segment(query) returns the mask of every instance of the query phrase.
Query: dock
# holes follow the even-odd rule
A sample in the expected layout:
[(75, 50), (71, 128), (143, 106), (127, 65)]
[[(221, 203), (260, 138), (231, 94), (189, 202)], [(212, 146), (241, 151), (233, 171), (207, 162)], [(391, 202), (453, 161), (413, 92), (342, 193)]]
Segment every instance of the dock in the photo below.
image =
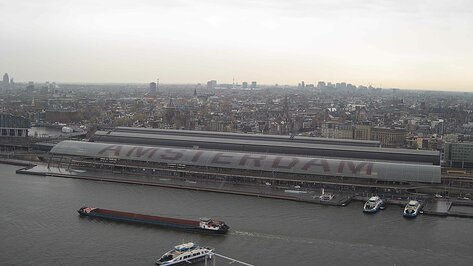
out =
[(426, 201), (425, 200), (424, 206), (422, 210), (424, 214), (428, 215), (441, 216), (449, 216), (449, 211), (452, 206), (452, 201), (445, 199), (430, 199)]
[(222, 181), (214, 181), (196, 178), (179, 178), (168, 176), (156, 176), (139, 174), (107, 173), (99, 171), (87, 170), (79, 170), (51, 167), (49, 168), (45, 165), (38, 165), (31, 167), (27, 167), (17, 170), (17, 173), (24, 174), (46, 176), (50, 176), (98, 181), (144, 185), (172, 188), (221, 193), (267, 198), (286, 200), (342, 207), (347, 205), (352, 200), (352, 195), (340, 193), (331, 193), (335, 196), (329, 200), (321, 200), (320, 197), (322, 193), (320, 189), (299, 189), (288, 187), (278, 186), (271, 184), (241, 184)]
[[(39, 164), (34, 166), (30, 166), (17, 170), (17, 173), (22, 174), (68, 178), (88, 180), (92, 181), (121, 183), (162, 187), (169, 188), (182, 189), (220, 193), (293, 201), (323, 205), (342, 207), (347, 205), (352, 201), (366, 202), (368, 195), (359, 195), (348, 192), (328, 192), (334, 196), (327, 200), (322, 200), (320, 196), (324, 193), (322, 188), (305, 188), (281, 186), (268, 183), (264, 184), (233, 183), (220, 180), (211, 180), (199, 178), (187, 178), (158, 175), (148, 175), (140, 173), (122, 173), (118, 172), (110, 173), (97, 170), (86, 169), (88, 170), (52, 167), (48, 168), (46, 165)], [(445, 217), (449, 216), (452, 217), (473, 218), (473, 201), (452, 199), (423, 198), (421, 200), (423, 205), (422, 214)], [(388, 205), (396, 205), (402, 207), (408, 202), (409, 197), (396, 198), (392, 197), (384, 199)], [(461, 206), (465, 208), (457, 208)]]

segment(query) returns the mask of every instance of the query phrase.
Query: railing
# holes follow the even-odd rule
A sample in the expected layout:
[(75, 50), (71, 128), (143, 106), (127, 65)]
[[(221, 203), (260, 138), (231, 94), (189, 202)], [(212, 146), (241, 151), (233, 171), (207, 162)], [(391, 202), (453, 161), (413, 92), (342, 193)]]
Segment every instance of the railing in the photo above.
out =
[[(205, 256), (205, 266), (208, 266), (208, 260), (212, 260), (212, 256), (214, 256), (222, 258), (230, 262), (228, 263), (230, 264), (236, 263), (247, 266), (252, 266), (254, 265), (244, 262), (238, 260), (213, 252), (212, 252)], [(216, 264), (216, 260), (214, 258), (213, 260), (213, 266), (217, 265)]]

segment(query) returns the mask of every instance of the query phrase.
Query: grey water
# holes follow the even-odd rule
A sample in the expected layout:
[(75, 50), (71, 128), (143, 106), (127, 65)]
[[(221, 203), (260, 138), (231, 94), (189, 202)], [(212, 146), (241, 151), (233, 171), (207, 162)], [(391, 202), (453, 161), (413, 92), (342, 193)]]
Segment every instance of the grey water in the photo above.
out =
[[(215, 248), (218, 253), (256, 265), (473, 265), (473, 220), (464, 218), (421, 216), (410, 220), (402, 218), (402, 207), (391, 206), (374, 215), (362, 214), (362, 203), (353, 202), (346, 207), (335, 207), (279, 200), (144, 186), (15, 174), (16, 166), (0, 165), (0, 265), (153, 265), (156, 259), (175, 245), (188, 241)], [(83, 205), (148, 214), (195, 219), (205, 216), (223, 220), (231, 227), (229, 234), (224, 236), (199, 234), (156, 227), (144, 226), (78, 217), (76, 210)], [(228, 265), (227, 261), (217, 261), (217, 265)]]

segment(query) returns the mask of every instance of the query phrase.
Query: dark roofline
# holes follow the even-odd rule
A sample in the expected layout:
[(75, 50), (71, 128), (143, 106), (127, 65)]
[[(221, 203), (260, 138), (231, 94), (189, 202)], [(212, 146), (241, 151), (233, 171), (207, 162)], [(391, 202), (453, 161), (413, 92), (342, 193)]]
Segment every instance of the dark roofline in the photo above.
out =
[(131, 139), (150, 139), (148, 140), (157, 139), (170, 140), (189, 141), (215, 143), (223, 143), (260, 146), (273, 146), (316, 149), (333, 150), (362, 151), (380, 153), (412, 154), (419, 155), (431, 155), (435, 156), (439, 155), (439, 151), (422, 150), (418, 150), (395, 148), (364, 147), (352, 146), (347, 146), (324, 144), (317, 144), (292, 142), (288, 143), (287, 142), (269, 141), (234, 139), (227, 139), (215, 138), (174, 135), (163, 135), (145, 134), (135, 133), (98, 131), (94, 134), (101, 136), (114, 136), (127, 137)]
[(134, 133), (151, 134), (174, 135), (197, 136), (211, 136), (221, 138), (251, 139), (266, 141), (273, 139), (280, 141), (307, 143), (314, 143), (321, 142), (334, 145), (368, 146), (375, 147), (380, 147), (380, 141), (368, 140), (339, 139), (315, 137), (295, 136), (291, 139), (289, 135), (278, 135), (256, 134), (249, 134), (225, 132), (207, 131), (179, 130), (164, 129), (144, 128), (122, 127), (117, 127), (111, 131), (114, 132)]

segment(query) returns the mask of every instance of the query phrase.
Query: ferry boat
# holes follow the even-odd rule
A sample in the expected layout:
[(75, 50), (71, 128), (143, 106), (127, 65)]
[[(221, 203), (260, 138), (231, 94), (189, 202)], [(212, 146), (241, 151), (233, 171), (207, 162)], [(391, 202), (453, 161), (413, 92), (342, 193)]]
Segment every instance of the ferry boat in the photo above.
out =
[(205, 258), (212, 259), (213, 249), (206, 247), (202, 247), (198, 246), (192, 242), (187, 243), (175, 246), (173, 249), (167, 252), (163, 255), (156, 261), (156, 265), (161, 265), (165, 266), (172, 265), (186, 265), (205, 260)]
[(373, 196), (369, 198), (369, 200), (364, 204), (363, 211), (363, 212), (368, 213), (375, 213), (379, 210), (381, 210), (385, 209), (385, 202), (378, 196)]
[(223, 234), (227, 233), (229, 226), (222, 221), (218, 221), (208, 218), (201, 218), (200, 221), (180, 219), (167, 217), (155, 216), (133, 213), (110, 210), (88, 207), (83, 206), (77, 211), (81, 216), (85, 216), (97, 218), (102, 218), (117, 221), (163, 226), (180, 229), (193, 230), (203, 232)]
[(417, 201), (415, 200), (410, 200), (406, 205), (404, 209), (403, 216), (408, 218), (412, 218), (417, 217), (421, 208), (421, 204)]

